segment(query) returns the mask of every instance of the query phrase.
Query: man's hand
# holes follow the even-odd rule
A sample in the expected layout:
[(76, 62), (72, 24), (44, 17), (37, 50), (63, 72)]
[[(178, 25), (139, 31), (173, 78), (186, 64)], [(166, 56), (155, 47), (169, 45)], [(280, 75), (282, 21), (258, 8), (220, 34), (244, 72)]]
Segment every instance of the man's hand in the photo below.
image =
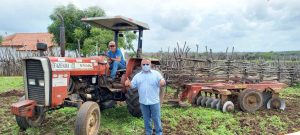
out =
[(160, 87), (162, 87), (166, 85), (166, 81), (163, 79), (161, 79), (160, 82)]
[(131, 83), (128, 77), (127, 78), (125, 82), (125, 87), (131, 87)]
[(111, 58), (109, 58), (108, 61), (108, 63), (112, 63), (113, 62)]

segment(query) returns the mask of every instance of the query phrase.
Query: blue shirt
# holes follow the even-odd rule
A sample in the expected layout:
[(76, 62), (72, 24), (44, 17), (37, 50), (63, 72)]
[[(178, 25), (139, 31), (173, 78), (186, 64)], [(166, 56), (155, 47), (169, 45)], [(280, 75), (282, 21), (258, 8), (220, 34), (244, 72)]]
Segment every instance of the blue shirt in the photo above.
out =
[(136, 88), (138, 89), (139, 97), (139, 102), (142, 104), (147, 105), (151, 105), (159, 103), (160, 101), (159, 92), (160, 94), (160, 80), (164, 78), (162, 76), (158, 71), (154, 70), (149, 70), (151, 71), (147, 72), (142, 71), (135, 75), (132, 80), (131, 83), (132, 88)]
[(126, 65), (125, 62), (124, 58), (120, 49), (117, 48), (114, 54), (111, 50), (109, 51), (108, 51), (107, 55), (109, 56), (107, 57), (114, 58), (120, 57), (121, 59), (120, 63), (124, 65)]

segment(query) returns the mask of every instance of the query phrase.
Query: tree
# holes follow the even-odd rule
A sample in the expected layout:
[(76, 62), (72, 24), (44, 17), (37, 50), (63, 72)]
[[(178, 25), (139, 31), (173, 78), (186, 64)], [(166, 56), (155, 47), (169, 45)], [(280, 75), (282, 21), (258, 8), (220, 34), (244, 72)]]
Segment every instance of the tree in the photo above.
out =
[(125, 49), (126, 49), (133, 51), (136, 55), (136, 51), (134, 50), (133, 41), (138, 37), (132, 32), (126, 32), (124, 33), (125, 37)]
[(93, 53), (96, 54), (100, 52), (102, 52), (103, 53), (106, 49), (107, 51), (107, 43), (113, 39), (113, 32), (111, 31), (99, 28), (92, 28), (90, 32), (90, 37), (86, 39), (85, 38), (84, 44), (84, 48), (82, 50), (83, 54), (85, 55)]
[(4, 36), (0, 35), (0, 43), (4, 42), (3, 41), (3, 37)]
[(81, 57), (81, 54), (80, 49), (81, 51), (80, 43), (82, 39), (86, 36), (86, 31), (85, 31), (80, 28), (76, 28), (73, 33), (73, 35), (75, 38), (76, 40), (77, 38), (78, 49), (78, 53)]
[[(66, 48), (70, 50), (75, 50), (77, 47), (78, 41), (76, 37), (73, 34), (76, 28), (81, 29), (86, 33), (82, 38), (83, 39), (89, 37), (91, 28), (80, 20), (85, 17), (105, 16), (105, 12), (101, 8), (94, 6), (95, 7), (90, 7), (84, 10), (81, 10), (77, 8), (74, 4), (70, 4), (66, 6), (59, 6), (55, 8), (53, 13), (50, 15), (50, 19), (54, 22), (48, 26), (48, 31), (54, 35), (54, 39), (58, 44), (59, 42), (59, 31), (60, 21), (57, 17), (57, 14), (61, 14), (63, 16), (65, 24), (66, 47)], [(82, 39), (81, 42), (83, 41)]]
[[(114, 39), (114, 34), (112, 31), (100, 28), (96, 28), (86, 24), (81, 21), (82, 18), (87, 17), (98, 17), (105, 16), (105, 11), (100, 8), (96, 6), (90, 7), (84, 10), (80, 10), (74, 4), (70, 4), (66, 6), (59, 6), (54, 9), (54, 12), (50, 15), (50, 19), (54, 22), (48, 27), (48, 31), (54, 35), (54, 40), (59, 44), (59, 31), (60, 21), (57, 17), (57, 14), (61, 14), (63, 16), (65, 25), (66, 49), (70, 50), (74, 50), (80, 48), (81, 50), (80, 52), (84, 54), (85, 56), (93, 53), (96, 54), (99, 52), (103, 52), (108, 49), (107, 46), (108, 42)], [(122, 47), (128, 49), (134, 50), (132, 43), (136, 36), (131, 32), (124, 32), (124, 37), (120, 37), (118, 41), (118, 47)]]

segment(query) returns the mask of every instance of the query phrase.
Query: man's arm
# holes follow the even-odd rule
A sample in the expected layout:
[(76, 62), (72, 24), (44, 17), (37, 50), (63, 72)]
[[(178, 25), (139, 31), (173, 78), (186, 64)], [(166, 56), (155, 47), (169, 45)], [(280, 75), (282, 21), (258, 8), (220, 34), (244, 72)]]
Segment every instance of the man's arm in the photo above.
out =
[(161, 74), (161, 73), (157, 71), (157, 77), (159, 82), (159, 86), (162, 87), (166, 85), (166, 81), (165, 80)]
[(121, 61), (121, 57), (117, 57), (115, 58), (110, 58), (114, 61), (120, 62)]
[(137, 79), (134, 77), (131, 82), (127, 76), (126, 82), (125, 80), (125, 87), (136, 88), (137, 86)]
[(163, 78), (161, 79), (160, 80), (160, 87), (164, 87), (166, 84), (166, 82), (164, 78)]
[(115, 53), (116, 57), (117, 58), (112, 58), (113, 62), (114, 61), (120, 62), (121, 61), (122, 53), (119, 49), (117, 50), (116, 51), (116, 55)]

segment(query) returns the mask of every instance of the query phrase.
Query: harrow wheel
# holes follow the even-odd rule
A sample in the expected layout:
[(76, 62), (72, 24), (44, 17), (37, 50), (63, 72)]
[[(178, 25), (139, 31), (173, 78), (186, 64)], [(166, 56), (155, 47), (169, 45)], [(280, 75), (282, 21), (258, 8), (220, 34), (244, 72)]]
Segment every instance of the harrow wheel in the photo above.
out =
[(223, 112), (233, 112), (234, 110), (234, 105), (232, 101), (226, 101), (223, 106), (222, 109)]
[(267, 104), (267, 109), (277, 109), (284, 110), (286, 106), (285, 101), (283, 99), (276, 97), (274, 97), (270, 99)]
[(257, 111), (261, 106), (262, 108), (263, 102), (263, 98), (262, 93), (259, 92), (254, 90), (245, 90), (243, 91), (242, 91), (238, 97), (238, 102), (241, 109), (246, 112), (253, 112)]

